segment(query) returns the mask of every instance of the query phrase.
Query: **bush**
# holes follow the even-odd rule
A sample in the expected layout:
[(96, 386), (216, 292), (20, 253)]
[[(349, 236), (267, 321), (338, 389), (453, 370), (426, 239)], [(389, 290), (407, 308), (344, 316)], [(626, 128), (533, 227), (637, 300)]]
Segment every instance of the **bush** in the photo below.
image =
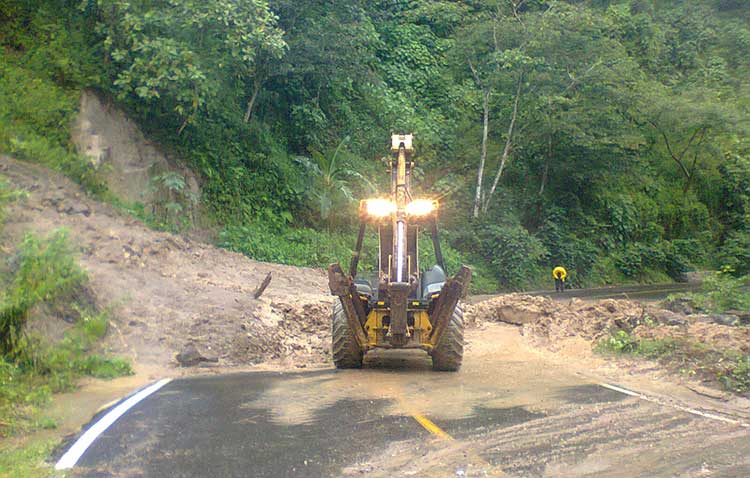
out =
[(711, 275), (707, 276), (701, 286), (702, 291), (698, 293), (687, 294), (697, 308), (711, 312), (720, 313), (730, 310), (746, 310), (750, 311), (750, 295), (747, 288), (750, 287), (750, 276), (746, 276), (737, 278), (732, 276), (733, 270), (729, 269), (724, 272), (717, 272)]
[(535, 276), (539, 271), (538, 261), (545, 255), (546, 251), (540, 241), (528, 233), (526, 229), (519, 225), (481, 225), (476, 228), (476, 232), (479, 242), (481, 255), (490, 265), (500, 285), (508, 289), (522, 289), (529, 285), (529, 277)]
[(27, 235), (21, 245), (17, 258), (18, 267), (10, 284), (0, 298), (0, 355), (18, 359), (24, 352), (20, 346), (23, 330), (32, 307), (37, 304), (71, 292), (75, 288), (83, 284), (87, 279), (85, 273), (80, 269), (70, 251), (67, 241), (66, 231), (56, 231), (47, 240), (41, 240), (31, 234)]
[[(255, 260), (284, 264), (314, 267), (326, 267), (333, 262), (340, 262), (344, 265), (348, 264), (355, 238), (354, 234), (327, 233), (305, 228), (285, 228), (275, 230), (259, 225), (250, 226), (228, 226), (220, 233), (219, 246), (242, 253)], [(367, 244), (363, 249), (365, 256), (360, 261), (360, 270), (376, 270), (377, 248), (376, 244)]]
[[(11, 434), (19, 430), (55, 427), (54, 422), (42, 416), (39, 408), (50, 400), (52, 394), (73, 389), (78, 377), (86, 375), (102, 378), (110, 378), (132, 373), (129, 363), (120, 359), (103, 357), (92, 353), (95, 343), (107, 332), (107, 317), (77, 306), (73, 301), (74, 294), (88, 279), (76, 262), (67, 243), (67, 234), (63, 231), (56, 231), (48, 238), (43, 240), (29, 234), (25, 237), (12, 261), (12, 273), (4, 282), (0, 298), (0, 436)], [(79, 311), (80, 318), (72, 329), (68, 330), (61, 341), (51, 344), (39, 337), (28, 334), (25, 329), (34, 306), (51, 301), (69, 303)], [(0, 182), (0, 193), (7, 194), (7, 189)]]
[(731, 232), (725, 241), (719, 252), (719, 256), (720, 266), (727, 266), (732, 269), (734, 275), (740, 275), (750, 274), (750, 232), (743, 230), (740, 230)]
[[(492, 293), (496, 292), (500, 289), (500, 285), (491, 270), (487, 266), (486, 262), (479, 257), (469, 254), (460, 252), (451, 246), (445, 238), (441, 238), (441, 248), (448, 274), (451, 275), (456, 273), (462, 265), (466, 265), (472, 269), (472, 277), (470, 288), (470, 293)], [(429, 234), (425, 233), (420, 236), (419, 246), (420, 266), (423, 270), (432, 267), (436, 262), (433, 245)]]
[(627, 332), (622, 330), (618, 330), (610, 335), (609, 337), (603, 340), (596, 346), (599, 351), (608, 351), (608, 352), (625, 354), (638, 352), (639, 340)]
[(720, 372), (718, 377), (720, 381), (726, 389), (739, 393), (744, 393), (750, 391), (750, 354), (741, 355), (741, 354), (727, 355), (730, 364), (727, 370)]
[[(614, 254), (616, 267), (625, 277), (643, 282), (651, 282), (671, 279), (684, 282), (686, 273), (689, 269), (688, 261), (682, 254), (678, 245), (668, 241), (664, 241), (655, 244), (637, 243), (630, 244), (620, 251)], [(662, 277), (666, 273), (667, 277)]]
[(83, 309), (80, 319), (73, 328), (67, 331), (61, 341), (54, 344), (50, 344), (37, 337), (23, 337), (25, 352), (21, 358), (0, 357), (0, 436), (14, 433), (20, 430), (31, 430), (39, 428), (54, 427), (54, 423), (42, 416), (40, 408), (49, 402), (53, 394), (72, 390), (75, 386), (78, 378), (85, 375), (105, 379), (109, 379), (133, 373), (130, 364), (123, 359), (106, 357), (92, 353), (96, 343), (107, 331), (107, 314), (95, 314)]

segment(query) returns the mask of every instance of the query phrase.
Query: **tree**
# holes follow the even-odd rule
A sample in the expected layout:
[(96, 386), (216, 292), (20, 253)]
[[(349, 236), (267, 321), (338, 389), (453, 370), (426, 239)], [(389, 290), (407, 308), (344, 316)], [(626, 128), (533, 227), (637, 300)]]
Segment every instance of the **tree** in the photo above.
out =
[(373, 186), (357, 171), (346, 165), (339, 156), (345, 143), (349, 141), (350, 137), (345, 137), (338, 145), (330, 156), (315, 150), (311, 150), (310, 157), (298, 157), (297, 161), (302, 164), (311, 176), (310, 192), (317, 205), (317, 212), (321, 220), (326, 223), (329, 230), (332, 225), (336, 208), (345, 206), (347, 202), (353, 201), (354, 197), (352, 191), (352, 181), (357, 180), (371, 187)]
[(135, 97), (147, 103), (158, 101), (163, 113), (174, 112), (180, 120), (177, 134), (181, 133), (198, 112), (216, 93), (215, 70), (233, 71), (243, 83), (254, 84), (246, 112), (248, 119), (256, 96), (259, 72), (256, 60), (260, 54), (279, 58), (285, 47), (281, 31), (276, 26), (276, 18), (271, 12), (266, 1), (260, 0), (231, 1), (227, 0), (164, 0), (144, 3), (121, 0), (99, 0), (100, 24), (105, 37), (104, 45), (114, 68), (115, 84), (121, 98)]

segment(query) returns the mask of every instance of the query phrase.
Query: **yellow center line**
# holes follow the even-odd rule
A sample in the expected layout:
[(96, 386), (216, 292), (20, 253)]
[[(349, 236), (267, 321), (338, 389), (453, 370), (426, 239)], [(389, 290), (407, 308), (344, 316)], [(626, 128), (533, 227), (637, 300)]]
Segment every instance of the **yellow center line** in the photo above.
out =
[(450, 440), (454, 440), (452, 436), (451, 436), (443, 430), (433, 422), (423, 415), (416, 413), (411, 413), (412, 417), (424, 428), (431, 433), (443, 439)]
[[(415, 407), (404, 398), (404, 396), (398, 388), (393, 387), (393, 397), (397, 402), (401, 408), (414, 418), (422, 427), (435, 436), (443, 440), (455, 442), (456, 440), (431, 420), (415, 409)], [(488, 467), (489, 476), (500, 478), (508, 478), (509, 476), (499, 467), (492, 464), (478, 453), (469, 449), (465, 449), (466, 456)]]

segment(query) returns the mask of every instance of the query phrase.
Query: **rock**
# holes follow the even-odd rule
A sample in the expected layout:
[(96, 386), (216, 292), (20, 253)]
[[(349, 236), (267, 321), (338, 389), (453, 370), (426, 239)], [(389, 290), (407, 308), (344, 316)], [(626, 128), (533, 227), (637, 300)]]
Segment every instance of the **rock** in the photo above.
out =
[(740, 319), (736, 315), (728, 314), (712, 314), (709, 316), (715, 324), (730, 326), (735, 326), (740, 325)]
[(740, 318), (735, 315), (729, 314), (697, 314), (690, 317), (694, 322), (701, 323), (705, 323), (722, 325), (727, 326), (736, 326), (741, 324)]
[(64, 211), (66, 214), (71, 215), (80, 214), (86, 217), (90, 216), (92, 211), (90, 207), (84, 203), (80, 202), (73, 202), (65, 205)]
[(200, 186), (197, 176), (187, 168), (179, 167), (182, 161), (149, 141), (139, 127), (120, 109), (110, 100), (91, 90), (85, 90), (81, 94), (77, 116), (71, 131), (71, 139), (80, 153), (88, 158), (97, 169), (111, 191), (124, 200), (133, 203), (138, 202), (150, 207), (157, 202), (159, 191), (153, 187), (152, 176), (154, 171), (167, 172), (174, 172), (184, 177), (186, 190), (196, 195), (200, 195)]
[(664, 301), (662, 305), (663, 308), (670, 311), (686, 315), (690, 315), (695, 313), (695, 308), (692, 299), (685, 297), (677, 297), (672, 299)]
[(738, 317), (742, 325), (746, 325), (750, 324), (750, 311), (730, 310), (728, 310), (724, 313), (728, 314), (733, 315)]
[(176, 359), (181, 366), (186, 367), (190, 367), (195, 366), (202, 362), (218, 362), (218, 358), (209, 358), (202, 355), (194, 344), (189, 344), (184, 347), (182, 351), (175, 356)]
[(652, 309), (648, 311), (648, 316), (656, 322), (660, 324), (664, 324), (672, 326), (676, 326), (687, 325), (688, 321), (686, 320), (685, 316), (669, 310), (663, 309)]

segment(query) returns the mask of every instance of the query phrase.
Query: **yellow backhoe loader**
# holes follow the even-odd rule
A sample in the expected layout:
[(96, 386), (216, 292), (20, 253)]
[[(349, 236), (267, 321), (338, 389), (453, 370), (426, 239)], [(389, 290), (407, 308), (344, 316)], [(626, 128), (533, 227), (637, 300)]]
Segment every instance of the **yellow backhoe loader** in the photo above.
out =
[[(462, 363), (464, 325), (462, 309), (458, 301), (465, 296), (471, 279), (471, 269), (463, 265), (454, 277), (448, 279), (439, 241), (437, 217), (438, 201), (426, 198), (414, 198), (411, 193), (411, 182), (413, 169), (413, 136), (409, 134), (394, 134), (391, 140), (392, 159), (390, 163), (391, 193), (389, 198), (374, 198), (361, 201), (359, 211), (361, 221), (355, 249), (347, 275), (338, 263), (328, 267), (330, 292), (337, 297), (332, 309), (332, 354), (336, 368), (358, 368), (362, 366), (364, 354), (375, 348), (416, 348), (425, 350), (432, 358), (433, 369), (443, 371), (457, 371)], [(356, 272), (368, 223), (377, 230), (379, 237), (378, 271), (373, 277), (359, 277)], [(421, 270), (418, 258), (418, 239), (421, 227), (430, 231), (437, 264), (426, 270)]]

